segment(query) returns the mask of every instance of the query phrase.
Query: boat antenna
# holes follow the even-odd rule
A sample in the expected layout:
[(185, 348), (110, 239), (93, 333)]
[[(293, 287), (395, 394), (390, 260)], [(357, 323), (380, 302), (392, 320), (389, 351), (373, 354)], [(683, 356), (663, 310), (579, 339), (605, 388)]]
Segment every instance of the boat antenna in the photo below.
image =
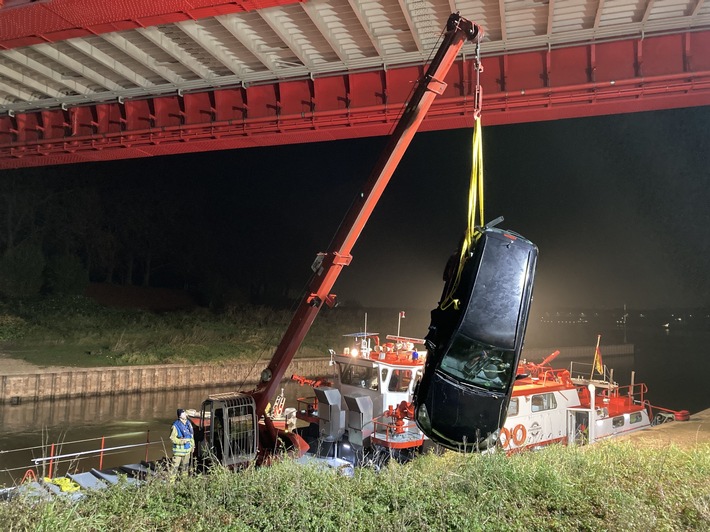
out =
[(363, 351), (367, 348), (368, 344), (367, 331), (367, 312), (365, 312), (364, 317), (364, 334), (361, 347), (361, 351)]

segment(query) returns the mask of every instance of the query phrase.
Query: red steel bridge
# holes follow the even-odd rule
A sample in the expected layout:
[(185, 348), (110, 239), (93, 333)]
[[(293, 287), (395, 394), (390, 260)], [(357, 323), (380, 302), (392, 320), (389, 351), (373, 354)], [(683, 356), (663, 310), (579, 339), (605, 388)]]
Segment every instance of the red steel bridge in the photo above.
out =
[[(480, 47), (482, 61), (483, 125), (491, 125), (694, 106), (710, 105), (710, 0), (51, 0), (0, 0), (0, 169), (4, 169), (352, 138), (388, 134), (450, 15), (454, 11), (486, 28)], [(468, 127), (473, 123), (473, 99), (476, 83), (475, 46), (468, 43), (446, 80), (447, 89), (435, 102), (420, 130)]]

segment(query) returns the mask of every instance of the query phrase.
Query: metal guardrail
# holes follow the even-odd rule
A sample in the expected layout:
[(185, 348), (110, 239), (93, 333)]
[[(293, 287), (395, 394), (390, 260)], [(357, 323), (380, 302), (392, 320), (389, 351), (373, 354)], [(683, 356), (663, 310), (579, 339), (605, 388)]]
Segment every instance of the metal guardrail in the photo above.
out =
[[(150, 441), (150, 431), (145, 431), (146, 438), (144, 442), (121, 445), (106, 446), (106, 441), (131, 436), (124, 434), (120, 435), (56, 443), (45, 445), (0, 451), (2, 454), (49, 448), (49, 455), (31, 459), (33, 465), (23, 466), (2, 470), (6, 472), (19, 471), (25, 471), (25, 477), (32, 471), (32, 476), (36, 476), (33, 468), (40, 467), (44, 470), (48, 466), (47, 477), (52, 478), (55, 471), (59, 464), (76, 462), (75, 468), (78, 469), (82, 459), (99, 457), (99, 469), (104, 469), (104, 457), (124, 454), (133, 449), (145, 448), (144, 461), (149, 462), (149, 450), (156, 445), (165, 446), (165, 441), (161, 438), (160, 440)], [(55, 454), (56, 450), (67, 446), (85, 444), (94, 441), (101, 441), (100, 446), (97, 448), (69, 453)]]

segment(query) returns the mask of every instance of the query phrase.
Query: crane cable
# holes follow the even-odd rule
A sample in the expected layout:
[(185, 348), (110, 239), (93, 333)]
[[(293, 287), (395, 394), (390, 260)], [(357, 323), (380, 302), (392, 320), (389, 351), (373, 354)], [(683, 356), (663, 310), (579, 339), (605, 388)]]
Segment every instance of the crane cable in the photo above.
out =
[[(459, 286), (464, 266), (481, 234), (481, 227), (485, 226), (484, 217), (484, 192), (482, 134), (480, 118), (481, 112), (482, 91), (480, 83), (480, 74), (483, 70), (480, 60), (480, 36), (476, 43), (476, 58), (475, 62), (476, 78), (474, 109), (474, 116), (475, 120), (472, 141), (472, 161), (468, 200), (468, 213), (467, 228), (461, 242), (458, 259), (458, 265), (452, 281), (449, 285), (449, 289), (440, 302), (439, 309), (445, 310), (453, 305), (454, 309), (458, 310), (460, 301), (453, 297)], [(476, 224), (476, 213), (479, 217), (479, 225)]]

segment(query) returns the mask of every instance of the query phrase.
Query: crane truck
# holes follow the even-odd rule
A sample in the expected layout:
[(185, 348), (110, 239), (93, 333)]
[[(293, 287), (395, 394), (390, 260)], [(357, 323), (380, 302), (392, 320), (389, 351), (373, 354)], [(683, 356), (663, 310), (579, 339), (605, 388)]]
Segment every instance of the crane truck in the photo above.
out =
[(312, 266), (313, 273), (308, 285), (308, 291), (298, 305), (290, 323), (254, 390), (247, 392), (234, 392), (211, 395), (203, 402), (197, 437), (198, 442), (197, 457), (200, 463), (213, 459), (230, 468), (239, 468), (251, 463), (266, 464), (277, 455), (285, 453), (294, 456), (302, 456), (309, 447), (297, 433), (278, 430), (268, 416), (264, 416), (267, 406), (277, 391), (288, 367), (323, 305), (334, 306), (337, 298), (331, 291), (342, 269), (351, 262), (351, 251), (406, 150), (437, 95), (442, 94), (446, 87), (444, 79), (464, 44), (482, 37), (483, 31), (480, 26), (454, 13), (448, 19), (442, 41), (424, 75), (419, 81), (404, 109), (384, 150), (365, 185), (345, 217), (333, 240), (329, 251), (318, 254)]

